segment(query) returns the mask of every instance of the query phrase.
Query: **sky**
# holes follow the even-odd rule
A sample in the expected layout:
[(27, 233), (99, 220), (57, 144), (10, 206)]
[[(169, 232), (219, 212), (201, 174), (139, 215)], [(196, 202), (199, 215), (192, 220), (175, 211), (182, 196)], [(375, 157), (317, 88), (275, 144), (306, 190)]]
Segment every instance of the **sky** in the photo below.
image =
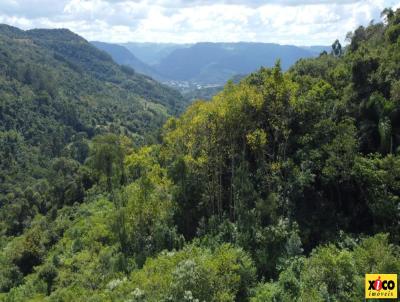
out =
[(361, 25), (367, 25), (371, 20), (380, 21), (380, 13), (385, 7), (400, 8), (400, 0), (270, 0), (254, 0), (250, 1), (238, 0), (95, 0), (0, 0), (0, 22), (24, 29), (39, 28), (67, 28), (90, 40), (118, 43), (127, 42), (164, 42), (177, 43), (212, 42), (237, 42), (241, 41), (258, 42), (269, 42), (298, 45), (330, 45), (336, 38), (344, 42), (346, 34)]

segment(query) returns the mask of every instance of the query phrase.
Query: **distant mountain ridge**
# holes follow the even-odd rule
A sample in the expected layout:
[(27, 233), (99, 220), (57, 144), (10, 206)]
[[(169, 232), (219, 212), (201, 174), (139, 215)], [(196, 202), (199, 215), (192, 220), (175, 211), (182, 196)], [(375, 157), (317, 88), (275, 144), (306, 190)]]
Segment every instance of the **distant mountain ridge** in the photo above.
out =
[(298, 60), (302, 58), (315, 57), (320, 53), (311, 48), (307, 49), (302, 47), (269, 43), (253, 43), (241, 42), (239, 43), (198, 43), (190, 47), (178, 49), (174, 51), (166, 57), (162, 59), (160, 63), (154, 66), (158, 73), (169, 79), (176, 80), (186, 80), (201, 83), (211, 83), (220, 84), (237, 74), (247, 74), (255, 71), (262, 66), (267, 67), (272, 67), (279, 58), (281, 61), (282, 67), (285, 71)]
[[(317, 57), (324, 50), (330, 51), (328, 46), (303, 46), (283, 45), (272, 43), (257, 43), (249, 42), (227, 43), (218, 43), (204, 42), (193, 44), (126, 43), (119, 45), (106, 43), (92, 42), (95, 46), (109, 53), (117, 63), (130, 66), (138, 72), (151, 76), (168, 84), (181, 88), (179, 83), (183, 83), (182, 88), (195, 84), (202, 85), (222, 85), (228, 80), (238, 74), (248, 74), (255, 71), (261, 67), (272, 67), (279, 58), (284, 71), (301, 58)], [(128, 56), (129, 51), (133, 56)]]
[(136, 71), (143, 74), (150, 76), (158, 80), (162, 80), (161, 76), (150, 66), (139, 59), (130, 51), (125, 47), (120, 45), (95, 41), (90, 42), (99, 49), (104, 51), (108, 53), (113, 59), (117, 63), (121, 65), (125, 65), (131, 67)]
[(328, 46), (316, 45), (314, 46), (298, 46), (301, 48), (311, 52), (315, 54), (315, 55), (319, 55), (320, 54), (324, 51), (330, 52), (331, 50), (331, 46)]
[(138, 42), (130, 42), (126, 43), (119, 44), (126, 48), (140, 60), (145, 63), (151, 66), (158, 64), (162, 59), (166, 57), (174, 51), (178, 49), (187, 48), (193, 46), (193, 44), (182, 44), (168, 43)]

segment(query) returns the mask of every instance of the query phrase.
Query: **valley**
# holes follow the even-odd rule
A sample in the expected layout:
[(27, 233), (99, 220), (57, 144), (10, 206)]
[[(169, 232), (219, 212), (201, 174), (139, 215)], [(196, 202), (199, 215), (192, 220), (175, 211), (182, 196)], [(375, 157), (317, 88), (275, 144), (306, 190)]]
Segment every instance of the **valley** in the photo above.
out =
[(138, 72), (149, 76), (185, 94), (201, 94), (208, 90), (219, 91), (227, 81), (239, 75), (248, 74), (255, 71), (261, 66), (272, 67), (277, 59), (281, 60), (284, 71), (301, 58), (317, 57), (322, 51), (330, 51), (330, 47), (319, 46), (303, 47), (263, 43), (207, 43), (185, 44), (127, 43), (120, 45), (97, 42), (91, 42), (95, 46), (111, 55), (117, 63), (131, 67)]

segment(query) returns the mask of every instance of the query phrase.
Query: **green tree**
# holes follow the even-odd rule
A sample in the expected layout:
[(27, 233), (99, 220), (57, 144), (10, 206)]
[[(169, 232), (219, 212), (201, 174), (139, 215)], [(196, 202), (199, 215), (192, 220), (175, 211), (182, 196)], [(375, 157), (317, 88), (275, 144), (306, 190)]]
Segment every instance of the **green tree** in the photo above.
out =
[(126, 150), (120, 137), (113, 134), (108, 134), (106, 135), (98, 136), (94, 138), (91, 148), (91, 152), (90, 163), (93, 168), (100, 174), (105, 176), (106, 182), (107, 191), (111, 192), (113, 188), (113, 183), (123, 184), (125, 180), (124, 163), (124, 158)]

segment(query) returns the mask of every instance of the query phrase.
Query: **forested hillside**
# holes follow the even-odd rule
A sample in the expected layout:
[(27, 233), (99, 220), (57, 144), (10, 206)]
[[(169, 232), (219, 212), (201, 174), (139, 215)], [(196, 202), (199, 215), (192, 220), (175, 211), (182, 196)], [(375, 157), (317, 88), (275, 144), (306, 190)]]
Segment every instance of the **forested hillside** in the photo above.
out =
[[(33, 186), (20, 187), (18, 192), (5, 192), (1, 205), (3, 216), (0, 237), (0, 301), (192, 301), (202, 302), (326, 301), (355, 302), (364, 299), (364, 273), (400, 273), (400, 11), (384, 10), (385, 22), (359, 28), (349, 34), (350, 44), (344, 49), (337, 40), (332, 46), (332, 53), (323, 53), (317, 58), (300, 60), (285, 73), (278, 61), (273, 68), (263, 68), (237, 83), (230, 82), (210, 101), (196, 101), (182, 115), (168, 119), (162, 128), (158, 141), (139, 146), (130, 133), (105, 130), (82, 140), (72, 140), (49, 166), (37, 164), (42, 170), (29, 174), (36, 178), (45, 172), (49, 175)], [(15, 120), (14, 128), (2, 136), (2, 165), (8, 165), (2, 171), (16, 171), (6, 176), (17, 185), (25, 182), (18, 169), (26, 169), (22, 155), (38, 154), (46, 158), (48, 153), (34, 151), (48, 145), (39, 142), (26, 144), (25, 132), (17, 132), (31, 114)], [(13, 102), (28, 102), (36, 93), (32, 85), (4, 75), (2, 79), (10, 81), (26, 94), (12, 97)], [(46, 121), (37, 128), (61, 133)], [(91, 79), (101, 79), (103, 74), (90, 67)], [(109, 121), (122, 120), (111, 106)], [(70, 70), (63, 65), (53, 71), (59, 76)], [(11, 96), (16, 90), (7, 82), (4, 90)], [(82, 112), (95, 120), (100, 113)], [(99, 85), (100, 96), (111, 88)], [(13, 43), (28, 43), (26, 38)], [(18, 48), (7, 55), (13, 58)]]
[[(98, 50), (82, 38), (67, 30), (38, 30), (24, 31), (2, 24), (0, 30), (0, 219), (0, 234), (10, 236), (19, 235), (31, 223), (31, 219), (38, 213), (46, 214), (48, 210), (84, 200), (84, 189), (91, 185), (85, 170), (81, 167), (89, 153), (89, 139), (100, 133), (113, 133), (127, 136), (138, 145), (156, 141), (158, 129), (171, 114), (176, 114), (182, 111), (185, 105), (179, 93), (159, 84), (150, 78), (136, 74), (133, 70), (115, 64), (109, 55)], [(60, 172), (63, 168), (65, 175)]]

